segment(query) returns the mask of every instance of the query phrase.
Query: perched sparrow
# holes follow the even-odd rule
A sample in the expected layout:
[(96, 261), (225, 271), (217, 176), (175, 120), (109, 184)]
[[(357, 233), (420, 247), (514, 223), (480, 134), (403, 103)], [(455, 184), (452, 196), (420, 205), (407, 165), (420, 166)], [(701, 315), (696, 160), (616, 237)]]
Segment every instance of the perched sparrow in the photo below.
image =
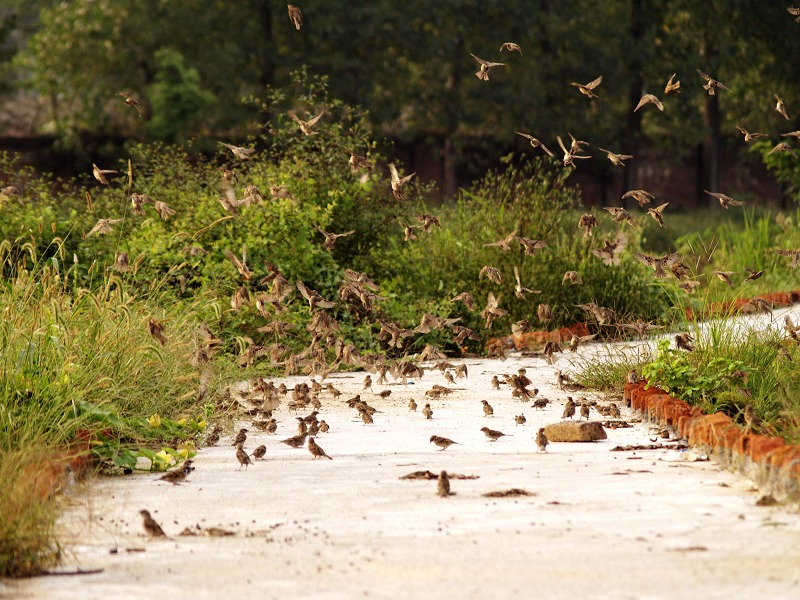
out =
[(261, 445), (254, 449), (254, 450), (252, 454), (252, 457), (258, 460), (263, 459), (266, 453), (266, 447), (265, 445)]
[(732, 91), (728, 87), (696, 68), (697, 73), (707, 82), (702, 86), (708, 93), (708, 95), (715, 95), (717, 88), (728, 91)]
[(536, 437), (536, 443), (538, 447), (539, 451), (543, 451), (546, 452), (546, 448), (548, 444), (548, 439), (545, 433), (545, 429), (543, 427), (538, 430)]
[(166, 535), (161, 527), (152, 517), (149, 511), (144, 509), (139, 511), (139, 512), (143, 519), (143, 527), (147, 535), (154, 537), (166, 537)]
[(242, 444), (236, 445), (236, 456), (238, 461), (240, 464), (239, 470), (241, 466), (245, 466), (246, 470), (248, 466), (252, 463), (248, 454), (243, 449)]
[(575, 408), (575, 403), (571, 397), (568, 397), (564, 410), (562, 414), (562, 419), (568, 418), (572, 419), (574, 416), (576, 411)]
[(487, 427), (482, 427), (481, 430), (486, 436), (491, 441), (495, 441), (501, 437), (506, 436), (511, 434), (505, 434), (499, 431), (490, 429)]
[(422, 411), (421, 410), (422, 414), (429, 420), (433, 418), (432, 417), (433, 412), (431, 408), (429, 403), (426, 403)]
[(501, 63), (485, 61), (471, 53), (469, 54), (478, 62), (480, 66), (479, 71), (475, 73), (475, 74), (478, 79), (488, 81), (489, 77), (489, 70), (494, 67), (505, 66), (505, 63)]
[(329, 430), (329, 426), (325, 420), (321, 420), (319, 424), (319, 431), (323, 433), (327, 433)]
[(370, 375), (366, 375), (364, 379), (363, 384), (362, 390), (371, 389), (372, 385), (372, 379)]
[(378, 391), (377, 395), (384, 399), (388, 398), (392, 393), (392, 391), (390, 390), (383, 390), (379, 392)]
[(485, 416), (493, 416), (493, 407), (486, 400), (482, 400), (483, 407), (483, 411)]
[(301, 10), (297, 7), (290, 4), (287, 5), (289, 18), (298, 31), (300, 30), (303, 23), (303, 19)]
[(634, 111), (635, 112), (644, 106), (648, 104), (652, 104), (661, 111), (664, 112), (664, 107), (662, 103), (655, 95), (651, 94), (644, 94), (641, 98)]
[(375, 423), (372, 417), (368, 411), (364, 410), (359, 413), (363, 423), (364, 423), (364, 425)]
[(308, 449), (314, 458), (314, 459), (324, 457), (332, 460), (332, 458), (326, 454), (324, 450), (316, 443), (314, 437), (308, 437)]
[(499, 51), (506, 50), (510, 52), (513, 51), (517, 51), (522, 55), (521, 47), (517, 44), (512, 42), (506, 42), (501, 45)]
[(434, 443), (441, 448), (442, 451), (446, 450), (450, 446), (454, 444), (458, 444), (458, 443), (450, 439), (436, 435), (432, 435), (430, 438), (430, 442)]
[(716, 193), (705, 190), (705, 192), (718, 200), (720, 204), (723, 208), (728, 209), (728, 206), (740, 206), (744, 205), (744, 202), (735, 200), (729, 196), (721, 193)]
[(282, 440), (282, 442), (294, 448), (300, 448), (305, 444), (306, 436), (305, 434), (301, 434)]
[(675, 335), (676, 348), (691, 351), (695, 350), (693, 345), (694, 339), (689, 333), (685, 333)]
[(744, 416), (746, 428), (750, 431), (759, 431), (762, 426), (762, 421), (755, 413), (753, 408), (750, 404), (746, 404), (744, 411)]
[(665, 95), (680, 93), (679, 89), (681, 85), (680, 81), (673, 81), (677, 74), (673, 73), (670, 77), (666, 85), (665, 86), (664, 91)]
[(215, 425), (215, 426), (208, 434), (205, 439), (205, 446), (214, 446), (219, 440), (222, 429), (219, 425)]
[(581, 419), (586, 418), (588, 421), (590, 418), (590, 405), (586, 402), (582, 402), (580, 408), (580, 417)]
[(610, 416), (615, 419), (620, 419), (621, 415), (620, 411), (616, 403), (611, 403), (609, 407), (609, 416)]
[(498, 390), (500, 389), (500, 383), (499, 379), (496, 375), (491, 379), (491, 384), (493, 389)]
[(230, 446), (236, 446), (242, 444), (246, 441), (246, 435), (249, 431), (245, 428), (241, 428), (235, 437), (233, 442)]
[(169, 482), (173, 484), (178, 484), (186, 480), (186, 478), (195, 468), (192, 460), (186, 460), (177, 468), (169, 471), (157, 479)]
[(573, 81), (570, 85), (578, 88), (581, 93), (589, 98), (595, 98), (598, 96), (592, 91), (602, 83), (603, 78), (604, 77), (600, 76), (586, 84), (582, 84), (574, 82)]
[(450, 485), (449, 478), (447, 472), (443, 470), (439, 473), (437, 484), (437, 494), (441, 497), (446, 497), (452, 494), (450, 490)]
[(518, 425), (524, 425), (526, 422), (526, 418), (523, 413), (515, 416), (515, 423)]

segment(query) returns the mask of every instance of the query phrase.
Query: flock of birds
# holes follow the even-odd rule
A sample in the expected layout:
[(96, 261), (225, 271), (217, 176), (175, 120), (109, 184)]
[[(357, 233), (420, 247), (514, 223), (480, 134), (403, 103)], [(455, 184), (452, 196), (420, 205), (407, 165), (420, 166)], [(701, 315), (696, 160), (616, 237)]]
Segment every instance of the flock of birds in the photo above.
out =
[[(296, 384), (292, 390), (288, 410), (315, 409), (305, 417), (297, 417), (298, 434), (282, 441), (295, 449), (305, 446), (314, 458), (332, 459), (315, 440), (330, 427), (319, 417), (321, 393), (329, 393), (336, 400), (341, 394), (333, 385), (321, 383), (330, 372), (343, 366), (356, 366), (368, 371), (363, 391), (372, 389), (371, 375), (378, 375), (377, 385), (385, 384), (387, 374), (404, 383), (409, 378), (421, 378), (425, 370), (421, 363), (435, 360), (448, 385), (434, 385), (425, 395), (432, 400), (450, 394), (456, 378), (467, 377), (466, 365), (451, 365), (440, 349), (428, 343), (416, 358), (391, 359), (382, 354), (363, 354), (342, 336), (339, 325), (326, 310), (338, 305), (298, 279), (292, 284), (277, 266), (265, 260), (266, 274), (257, 280), (260, 290), (251, 292), (248, 285), (256, 276), (247, 261), (247, 246), (243, 246), (239, 256), (226, 249), (224, 254), (243, 279), (230, 301), (233, 312), (252, 305), (268, 322), (257, 331), (274, 337), (271, 345), (257, 345), (251, 338), (236, 363), (247, 366), (266, 356), (272, 365), (284, 365), (285, 375), (310, 374), (310, 383)], [(461, 319), (425, 314), (416, 328), (406, 328), (377, 316), (378, 337), (390, 350), (401, 351), (407, 338), (447, 329), (458, 346), (479, 338), (473, 330), (458, 324)], [(273, 435), (278, 425), (272, 414), (289, 389), (257, 377), (246, 394), (256, 428)], [(352, 311), (365, 316), (372, 314), (374, 303), (384, 300), (376, 283), (365, 273), (346, 270), (338, 299)], [(296, 288), (308, 304), (311, 344), (299, 354), (291, 354), (281, 340), (297, 325), (278, 319)], [(262, 191), (252, 184), (245, 186), (241, 198), (235, 193), (238, 177), (234, 169), (222, 168), (219, 203), (230, 219), (238, 217), (242, 208), (264, 203)], [(688, 294), (700, 284), (678, 252), (653, 257), (636, 252), (634, 258), (653, 269), (656, 279), (673, 275)], [(192, 362), (201, 370), (199, 398), (205, 397), (211, 376), (210, 358), (224, 343), (203, 324)], [(142, 215), (148, 205), (165, 221), (176, 214), (166, 203), (133, 191), (133, 165), (128, 162), (126, 195), (133, 215)], [(597, 326), (613, 325), (631, 329), (643, 337), (656, 326), (645, 322), (620, 323), (614, 311), (592, 302), (578, 305)], [(492, 382), (494, 388), (507, 383), (514, 397), (543, 409), (548, 401), (537, 396), (523, 370)], [(532, 256), (547, 246), (547, 241), (524, 237), (519, 226), (499, 241), (484, 244), (507, 253), (520, 246), (525, 256)], [(615, 238), (590, 251), (606, 265), (618, 265), (627, 240), (621, 229)], [(246, 452), (247, 428), (240, 429), (233, 443), (240, 469), (266, 456), (265, 444)], [(564, 166), (575, 166), (575, 161), (592, 158), (584, 152), (589, 144), (569, 134), (569, 144), (557, 136)], [(414, 241), (420, 232), (429, 233), (442, 226), (435, 214), (415, 214), (416, 224), (401, 223), (406, 241)], [(509, 314), (491, 291), (480, 314), (489, 330), (494, 320)], [(346, 401), (366, 425), (371, 424), (377, 410), (358, 394)], [(290, 113), (302, 136), (316, 135), (325, 110), (306, 120)], [(391, 164), (389, 190), (395, 198), (403, 199), (404, 188), (416, 174), (401, 176)], [(159, 479), (175, 484), (185, 481), (195, 467), (190, 459)], [(591, 102), (596, 99), (604, 77), (599, 76), (587, 83), (570, 83)], [(346, 148), (352, 172), (371, 172), (374, 166), (368, 158)], [(567, 399), (562, 418), (572, 418), (579, 409), (581, 417), (589, 418), (590, 402)], [(624, 207), (603, 207), (621, 227), (637, 227), (633, 217)], [(488, 82), (491, 71), (506, 65), (471, 55), (480, 66), (475, 77)], [(708, 95), (731, 91), (726, 85), (697, 69)], [(626, 191), (622, 199), (632, 199), (643, 209), (656, 200), (646, 189)], [(84, 237), (108, 234), (122, 219), (100, 219)], [(256, 150), (219, 141), (239, 161), (253, 160)], [(335, 234), (318, 227), (324, 249), (333, 249), (337, 239), (355, 234), (355, 230)], [(665, 102), (652, 94), (644, 94), (633, 112), (649, 106), (664, 112)], [(599, 220), (589, 211), (579, 218), (578, 228), (588, 238)], [(149, 332), (161, 345), (168, 343), (164, 323), (150, 318)], [(613, 165), (623, 168), (633, 156), (598, 147)], [(504, 276), (499, 269), (486, 264), (477, 276), (501, 285)], [(159, 537), (164, 533), (147, 510), (141, 512), (146, 533)], [(559, 342), (547, 342), (542, 354), (550, 365), (563, 350)], [(451, 298), (473, 313), (478, 308), (474, 297), (465, 291)], [(724, 209), (744, 204), (723, 193), (707, 191)], [(107, 187), (116, 171), (93, 166), (93, 177)], [(515, 266), (515, 295), (520, 298), (541, 292), (525, 287)], [(664, 98), (681, 93), (681, 83), (673, 73), (664, 87)], [(271, 198), (294, 201), (291, 191), (285, 186), (269, 186)], [(549, 148), (533, 134), (517, 131), (534, 147), (555, 158)], [(646, 211), (661, 227), (665, 227), (664, 214), (668, 201)], [(301, 9), (288, 4), (289, 18), (298, 31), (304, 23)], [(542, 324), (552, 320), (552, 307), (540, 302), (535, 313)], [(126, 105), (142, 116), (142, 104), (128, 92), (119, 92)], [(113, 269), (124, 272), (130, 270), (128, 253), (118, 252)], [(581, 285), (583, 277), (576, 271), (566, 271), (561, 284)], [(509, 350), (502, 340), (486, 348), (491, 355), (505, 357)], [(677, 347), (691, 352), (693, 339), (687, 333), (676, 336)], [(429, 440), (443, 451), (457, 442), (434, 434)], [(790, 268), (800, 266), (800, 249), (777, 251), (791, 258)], [(446, 472), (439, 474), (438, 492), (444, 496), (451, 494)], [(559, 389), (581, 389), (559, 370)], [(534, 436), (540, 451), (546, 451), (548, 440), (543, 427)], [(573, 351), (594, 336), (573, 336), (568, 349)], [(491, 442), (507, 435), (485, 426), (481, 430)], [(194, 258), (207, 253), (201, 246), (187, 246), (183, 252)], [(768, 136), (738, 127), (746, 142)], [(619, 418), (619, 408), (615, 404), (597, 408), (613, 418)], [(527, 331), (531, 324), (526, 320), (511, 325), (514, 335)], [(205, 444), (215, 445), (222, 431), (218, 426), (209, 433)], [(796, 153), (787, 142), (780, 142), (770, 152)], [(776, 110), (785, 120), (789, 118), (783, 101), (776, 95)], [(499, 50), (522, 54), (521, 47), (508, 41)], [(719, 279), (732, 286), (732, 272), (716, 271)], [(764, 272), (749, 269), (744, 281), (756, 280)], [(420, 412), (431, 420), (433, 411), (428, 401)], [(15, 196), (18, 192), (12, 185), (1, 192), (5, 196)], [(800, 138), (800, 130), (781, 134), (785, 138)], [(483, 399), (484, 414), (493, 415), (493, 408)], [(377, 395), (385, 400), (391, 393), (388, 388)], [(515, 422), (525, 424), (525, 415), (517, 415)], [(412, 398), (408, 409), (417, 411), (417, 404)], [(765, 302), (757, 309), (769, 310)]]

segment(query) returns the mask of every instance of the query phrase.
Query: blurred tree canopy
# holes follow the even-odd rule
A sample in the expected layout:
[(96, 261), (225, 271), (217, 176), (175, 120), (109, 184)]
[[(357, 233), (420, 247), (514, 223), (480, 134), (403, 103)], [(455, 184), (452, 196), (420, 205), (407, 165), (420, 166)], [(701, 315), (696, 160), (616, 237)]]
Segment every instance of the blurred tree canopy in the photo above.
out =
[[(726, 138), (735, 139), (735, 125), (772, 134), (797, 128), (800, 102), (800, 30), (783, 3), (758, 0), (719, 0), (713, 3), (679, 0), (552, 1), (474, 0), (336, 2), (313, 0), (302, 1), (304, 24), (299, 32), (289, 20), (285, 3), (268, 0), (174, 2), (167, 0), (143, 0), (125, 3), (112, 0), (12, 2), (0, 15), (0, 36), (22, 36), (14, 62), (19, 88), (36, 91), (49, 110), (41, 126), (67, 138), (82, 131), (174, 139), (195, 135), (247, 136), (257, 118), (256, 105), (241, 98), (263, 95), (267, 86), (288, 86), (288, 74), (301, 66), (330, 78), (332, 96), (368, 110), (379, 133), (405, 143), (422, 142), (439, 152), (444, 165), (443, 187), (447, 193), (455, 192), (455, 171), (477, 177), (503, 149), (523, 149), (528, 143), (513, 132), (527, 131), (549, 144), (568, 133), (617, 152), (636, 154), (645, 147), (680, 158), (703, 148), (704, 186), (716, 189), (720, 149)], [(149, 127), (139, 127), (136, 113), (125, 106), (117, 91), (129, 91), (142, 103)], [(709, 97), (696, 70), (703, 70), (733, 90)], [(596, 100), (583, 97), (570, 83), (587, 82), (603, 74)], [(479, 65), (469, 54), (506, 65), (491, 70), (489, 82), (474, 77)], [(182, 57), (181, 77), (164, 78), (164, 54)], [(663, 113), (650, 106), (633, 113), (640, 96), (654, 92), (666, 105)], [(788, 124), (774, 111), (774, 93), (781, 96), (794, 120)], [(682, 83), (679, 95), (664, 97), (663, 86), (673, 72)], [(625, 171), (626, 183), (633, 188), (637, 179), (635, 162)], [(508, 40), (519, 44), (523, 54), (499, 50)], [(601, 171), (612, 168), (603, 161), (590, 161), (586, 168)]]

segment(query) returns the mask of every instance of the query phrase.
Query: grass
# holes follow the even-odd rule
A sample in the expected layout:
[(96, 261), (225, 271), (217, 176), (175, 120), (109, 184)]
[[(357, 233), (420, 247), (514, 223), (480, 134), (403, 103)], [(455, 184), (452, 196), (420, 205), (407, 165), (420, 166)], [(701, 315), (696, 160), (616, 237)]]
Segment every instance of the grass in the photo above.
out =
[[(166, 318), (158, 280), (151, 283), (149, 291), (132, 296), (120, 276), (99, 272), (91, 289), (73, 285), (75, 264), (65, 270), (62, 253), (55, 247), (52, 259), (39, 263), (32, 246), (25, 246), (24, 258), (6, 251), (14, 245), (0, 246), (0, 263), (10, 275), (0, 285), (0, 305), (3, 315), (0, 331), (0, 476), (0, 576), (27, 576), (53, 565), (60, 553), (52, 533), (56, 508), (42, 477), (72, 447), (91, 453), (98, 468), (114, 472), (141, 466), (140, 458), (149, 458), (149, 467), (158, 470), (193, 452), (193, 440), (201, 433), (214, 408), (209, 403), (224, 382), (234, 377), (233, 364), (221, 361), (207, 365), (216, 369), (204, 401), (198, 398), (199, 369), (189, 361), (196, 348), (197, 306), (174, 306)], [(167, 341), (163, 346), (148, 332), (148, 320), (155, 316), (165, 321)], [(55, 484), (65, 472), (56, 466)], [(77, 443), (89, 440), (91, 449)]]

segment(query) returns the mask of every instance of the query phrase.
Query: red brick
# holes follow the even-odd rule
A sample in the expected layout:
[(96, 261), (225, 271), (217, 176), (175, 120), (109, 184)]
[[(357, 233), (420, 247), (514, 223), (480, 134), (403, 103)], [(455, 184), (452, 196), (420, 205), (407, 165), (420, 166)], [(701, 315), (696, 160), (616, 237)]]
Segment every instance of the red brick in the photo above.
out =
[(782, 439), (769, 436), (756, 435), (747, 436), (749, 442), (745, 450), (750, 459), (758, 463), (762, 462), (767, 454), (776, 449), (785, 446), (786, 442)]

